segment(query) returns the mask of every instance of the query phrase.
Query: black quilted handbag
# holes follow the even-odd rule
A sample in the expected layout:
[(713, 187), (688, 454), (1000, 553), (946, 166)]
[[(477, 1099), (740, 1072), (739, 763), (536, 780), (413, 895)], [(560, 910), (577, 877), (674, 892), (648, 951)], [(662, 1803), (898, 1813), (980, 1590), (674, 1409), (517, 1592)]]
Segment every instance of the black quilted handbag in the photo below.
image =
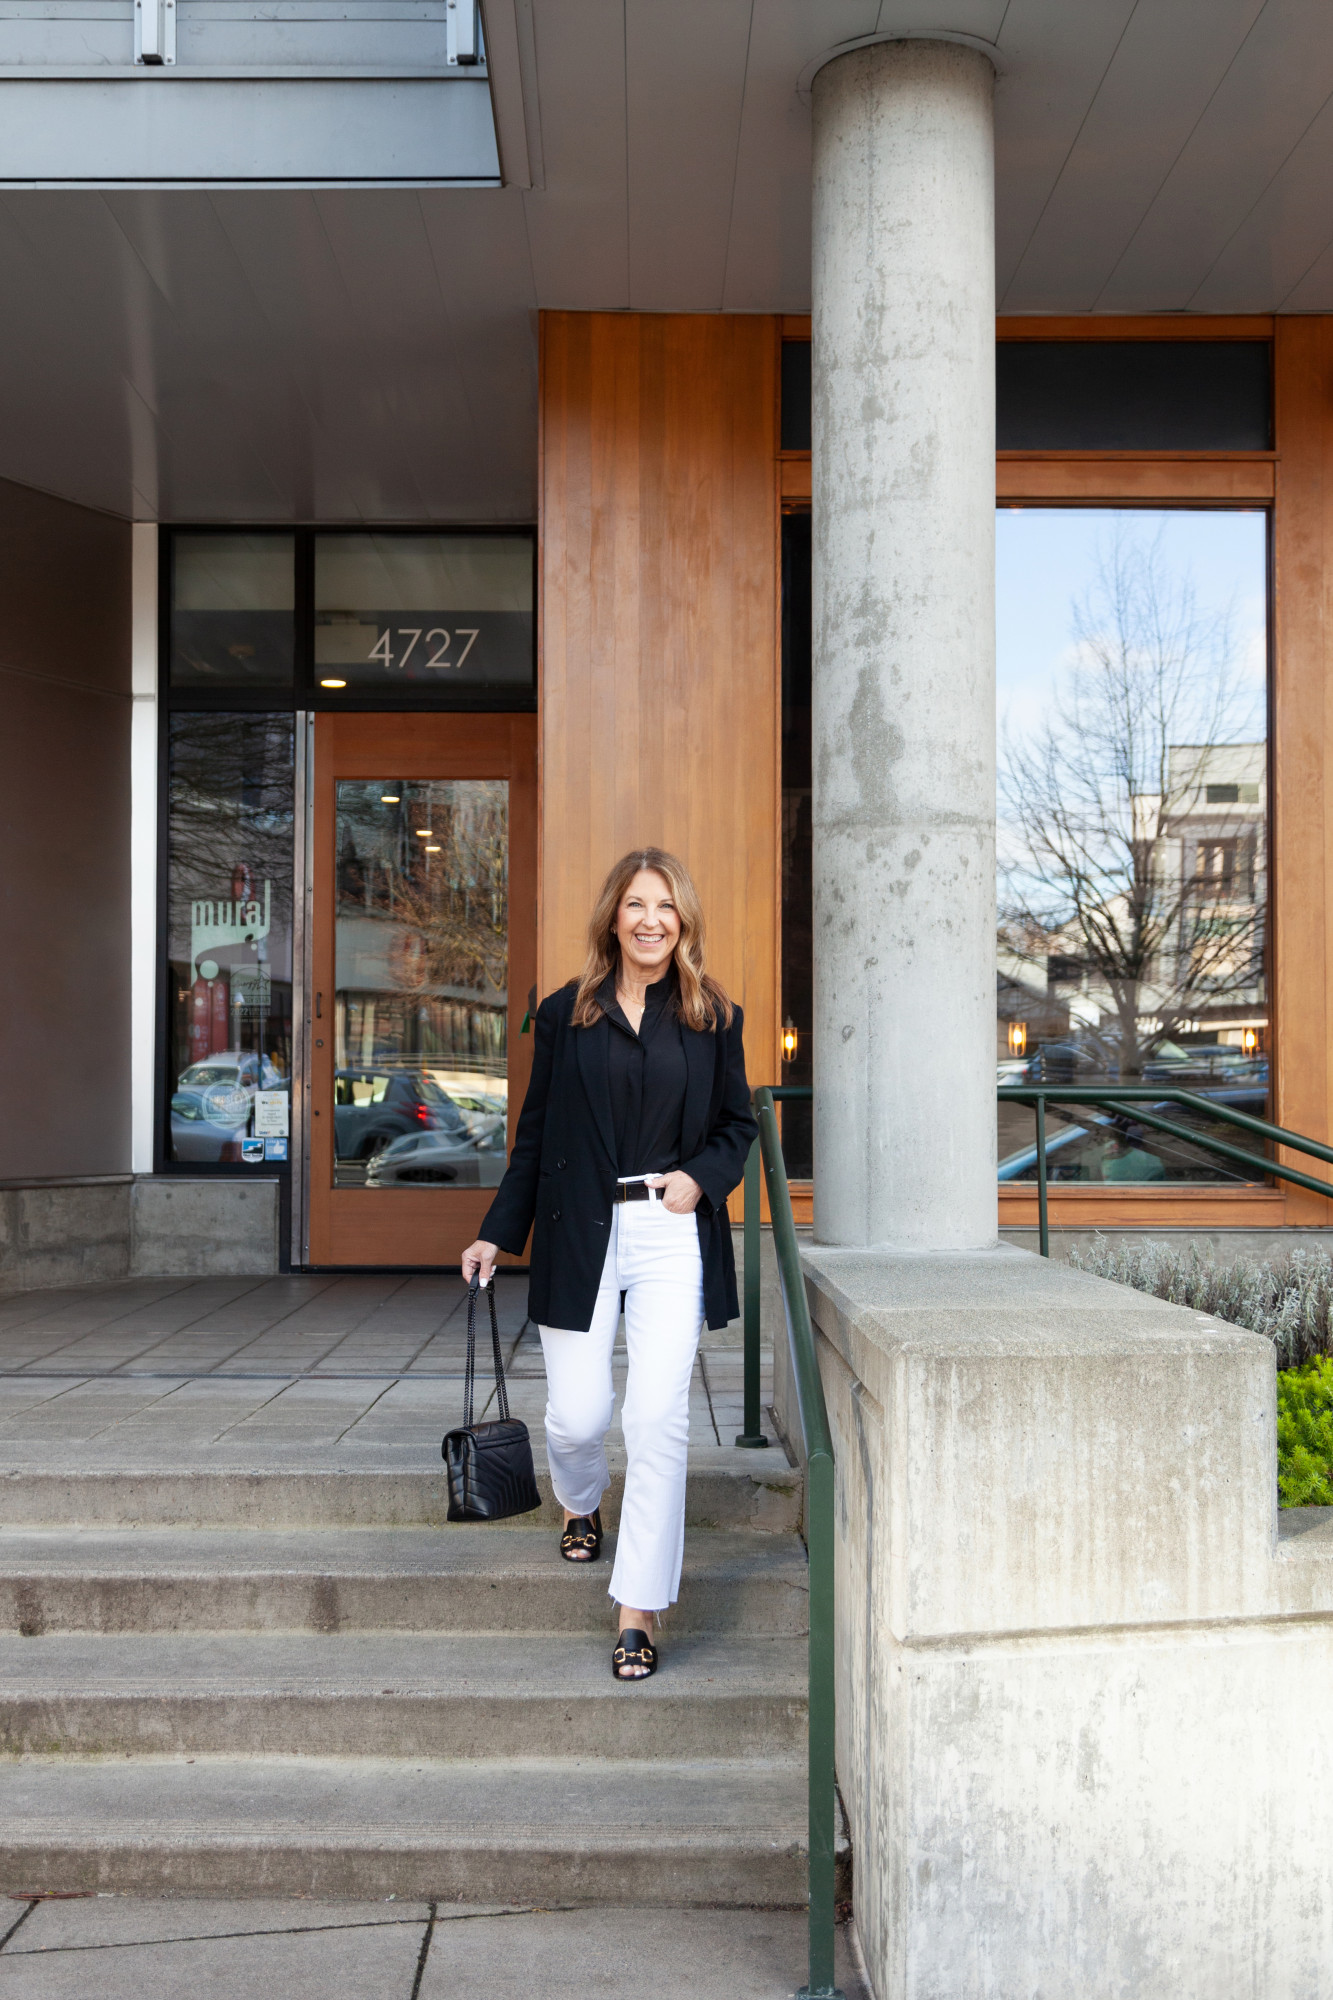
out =
[(464, 1425), (445, 1434), (441, 1448), (449, 1483), (448, 1520), (492, 1521), (531, 1511), (541, 1506), (528, 1430), (522, 1421), (510, 1417), (496, 1310), (494, 1282), (486, 1288), (489, 1304), (499, 1420), (477, 1423), (473, 1422), (477, 1297), (479, 1286), (474, 1277), (468, 1297)]

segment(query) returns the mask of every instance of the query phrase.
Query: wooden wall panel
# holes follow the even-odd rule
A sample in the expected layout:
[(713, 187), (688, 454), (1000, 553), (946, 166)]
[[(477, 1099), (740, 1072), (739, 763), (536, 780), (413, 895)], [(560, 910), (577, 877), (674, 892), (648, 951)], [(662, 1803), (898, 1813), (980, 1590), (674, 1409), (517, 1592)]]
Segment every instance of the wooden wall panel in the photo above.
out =
[[(1333, 318), (1284, 316), (1276, 322), (1275, 380), (1278, 456), (1274, 536), (1275, 654), (1273, 666), (1273, 812), (1272, 961), (1275, 1005), (1276, 1122), (1326, 1142), (1333, 1131), (1333, 994), (1330, 990), (1330, 927), (1333, 915)], [(1328, 1223), (1329, 1202), (1291, 1187), (1287, 1193), (1289, 1222)], [(1293, 1153), (1290, 1164), (1319, 1171)]]
[(766, 317), (550, 313), (542, 320), (540, 983), (549, 992), (578, 970), (589, 906), (609, 865), (630, 846), (657, 843), (681, 855), (698, 881), (708, 919), (710, 965), (746, 1011), (747, 1060), (755, 1082), (777, 1076), (780, 888), (776, 324)]

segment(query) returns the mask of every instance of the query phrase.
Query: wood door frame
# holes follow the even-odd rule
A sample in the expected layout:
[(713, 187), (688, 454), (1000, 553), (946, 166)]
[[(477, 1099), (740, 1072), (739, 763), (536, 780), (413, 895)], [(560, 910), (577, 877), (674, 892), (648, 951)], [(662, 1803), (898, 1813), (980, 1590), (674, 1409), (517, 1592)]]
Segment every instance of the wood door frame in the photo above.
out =
[[(431, 1269), (451, 1264), (476, 1235), (494, 1189), (341, 1189), (333, 1187), (336, 783), (341, 779), (508, 779), (509, 783), (508, 1144), (511, 1140), (531, 1067), (532, 1037), (520, 1035), (537, 964), (537, 715), (530, 713), (322, 713), (315, 717), (311, 896), (309, 1117), (306, 1138), (310, 1269), (393, 1268)], [(317, 993), (329, 1001), (320, 1019), (313, 1017)]]

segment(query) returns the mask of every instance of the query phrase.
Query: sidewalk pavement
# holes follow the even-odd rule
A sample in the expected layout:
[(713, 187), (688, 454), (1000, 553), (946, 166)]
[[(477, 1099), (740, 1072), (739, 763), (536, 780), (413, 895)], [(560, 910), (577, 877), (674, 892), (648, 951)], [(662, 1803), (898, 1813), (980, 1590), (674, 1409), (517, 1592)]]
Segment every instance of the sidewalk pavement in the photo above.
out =
[[(120, 1896), (0, 1901), (0, 2000), (233, 2000), (524, 2000), (629, 2000), (788, 2000), (804, 1979), (806, 1922), (800, 1911), (600, 1908), (546, 1910), (298, 1901), (151, 1900)], [(852, 1925), (840, 1927), (838, 1980), (848, 2000), (872, 2000), (860, 1972)]]

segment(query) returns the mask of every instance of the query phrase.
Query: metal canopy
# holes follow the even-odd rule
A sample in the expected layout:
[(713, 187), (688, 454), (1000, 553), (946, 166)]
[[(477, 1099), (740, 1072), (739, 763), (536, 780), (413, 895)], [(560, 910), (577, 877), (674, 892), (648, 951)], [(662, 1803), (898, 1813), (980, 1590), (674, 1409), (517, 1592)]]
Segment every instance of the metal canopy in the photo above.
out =
[[(0, 474), (139, 519), (522, 521), (535, 516), (537, 308), (803, 312), (809, 304), (809, 103), (797, 83), (822, 52), (865, 35), (949, 31), (994, 44), (997, 52), (997, 276), (1005, 313), (1333, 311), (1333, 45), (1322, 0), (930, 0), (909, 7), (848, 0), (488, 0), (485, 28), (504, 188), (10, 193), (0, 197), (0, 277), (7, 305), (0, 389)], [(15, 17), (17, 0), (0, 0), (0, 27)]]
[(377, 185), (498, 184), (500, 175), (486, 69), (478, 41), (475, 0), (162, 0), (9, 0), (0, 7), (0, 186)]

